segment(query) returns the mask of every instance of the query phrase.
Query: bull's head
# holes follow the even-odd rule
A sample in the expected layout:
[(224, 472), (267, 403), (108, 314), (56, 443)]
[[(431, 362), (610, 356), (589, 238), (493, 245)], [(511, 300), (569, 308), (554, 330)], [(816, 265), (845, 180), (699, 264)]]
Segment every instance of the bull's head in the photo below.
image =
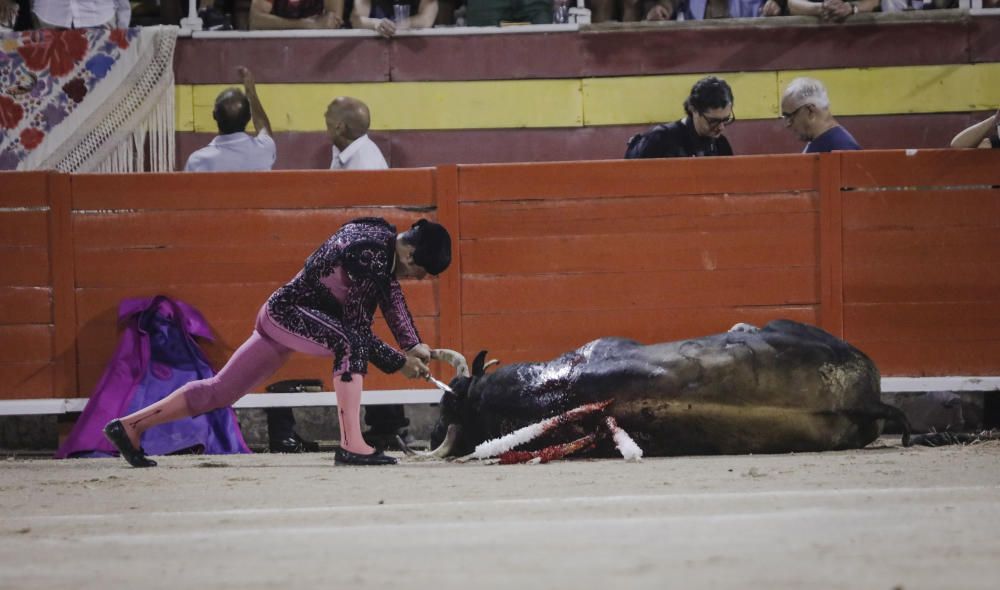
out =
[(432, 357), (447, 362), (455, 368), (456, 375), (449, 384), (453, 392), (444, 392), (440, 404), (441, 412), (437, 423), (431, 434), (432, 455), (442, 458), (463, 452), (466, 445), (463, 440), (462, 426), (470, 423), (470, 405), (468, 401), (477, 381), (485, 375), (485, 369), (495, 361), (485, 362), (487, 351), (483, 350), (474, 359), (471, 371), (463, 355), (457, 352), (445, 349), (438, 349), (432, 352)]

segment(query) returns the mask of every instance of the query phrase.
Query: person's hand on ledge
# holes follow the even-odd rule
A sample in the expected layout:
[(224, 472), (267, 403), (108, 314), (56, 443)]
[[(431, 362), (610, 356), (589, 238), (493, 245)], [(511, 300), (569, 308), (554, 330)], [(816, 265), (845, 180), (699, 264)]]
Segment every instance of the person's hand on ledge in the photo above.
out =
[(670, 20), (673, 15), (673, 11), (670, 7), (657, 3), (648, 12), (646, 16), (646, 20), (651, 21), (661, 21)]
[(842, 22), (857, 12), (856, 6), (843, 0), (823, 0), (820, 18), (825, 21)]

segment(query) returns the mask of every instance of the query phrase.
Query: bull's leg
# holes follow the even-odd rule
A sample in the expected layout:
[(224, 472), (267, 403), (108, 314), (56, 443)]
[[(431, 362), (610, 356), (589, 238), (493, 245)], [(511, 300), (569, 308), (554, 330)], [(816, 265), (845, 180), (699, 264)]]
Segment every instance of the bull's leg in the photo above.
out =
[(543, 435), (550, 431), (563, 425), (580, 419), (587, 415), (604, 410), (614, 400), (608, 400), (600, 402), (586, 404), (540, 422), (526, 426), (506, 435), (479, 444), (471, 454), (461, 460), (480, 459), (485, 459), (502, 454)]
[(500, 455), (499, 459), (501, 464), (510, 464), (532, 462), (546, 463), (553, 460), (561, 459), (571, 454), (591, 448), (596, 440), (596, 434), (590, 434), (565, 444), (552, 445), (536, 451), (508, 451)]

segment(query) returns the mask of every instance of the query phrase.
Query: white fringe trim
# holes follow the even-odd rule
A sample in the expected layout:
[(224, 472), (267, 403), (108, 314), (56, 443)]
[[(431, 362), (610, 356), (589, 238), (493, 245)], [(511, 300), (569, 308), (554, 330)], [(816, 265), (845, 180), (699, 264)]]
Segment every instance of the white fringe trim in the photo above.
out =
[(64, 172), (95, 172), (114, 173), (141, 172), (146, 170), (146, 151), (148, 139), (149, 170), (155, 172), (173, 171), (175, 159), (175, 136), (173, 56), (178, 31), (176, 27), (146, 27), (141, 30), (139, 42), (142, 53), (130, 71), (124, 73), (124, 78), (115, 92), (62, 146), (46, 160), (42, 168), (52, 168)]

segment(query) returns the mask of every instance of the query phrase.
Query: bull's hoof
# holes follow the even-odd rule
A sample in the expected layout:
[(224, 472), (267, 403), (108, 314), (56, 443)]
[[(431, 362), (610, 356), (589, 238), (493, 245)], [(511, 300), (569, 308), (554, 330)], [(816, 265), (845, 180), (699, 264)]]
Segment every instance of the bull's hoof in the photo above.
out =
[(113, 420), (107, 424), (103, 430), (105, 437), (114, 445), (121, 455), (131, 466), (139, 468), (144, 467), (153, 467), (157, 465), (155, 461), (148, 459), (144, 451), (141, 447), (136, 449), (127, 436), (124, 425), (118, 420)]
[(377, 465), (391, 465), (397, 463), (397, 459), (388, 456), (380, 452), (376, 452), (371, 454), (366, 455), (354, 453), (338, 447), (335, 452), (335, 465), (342, 465), (370, 466)]

